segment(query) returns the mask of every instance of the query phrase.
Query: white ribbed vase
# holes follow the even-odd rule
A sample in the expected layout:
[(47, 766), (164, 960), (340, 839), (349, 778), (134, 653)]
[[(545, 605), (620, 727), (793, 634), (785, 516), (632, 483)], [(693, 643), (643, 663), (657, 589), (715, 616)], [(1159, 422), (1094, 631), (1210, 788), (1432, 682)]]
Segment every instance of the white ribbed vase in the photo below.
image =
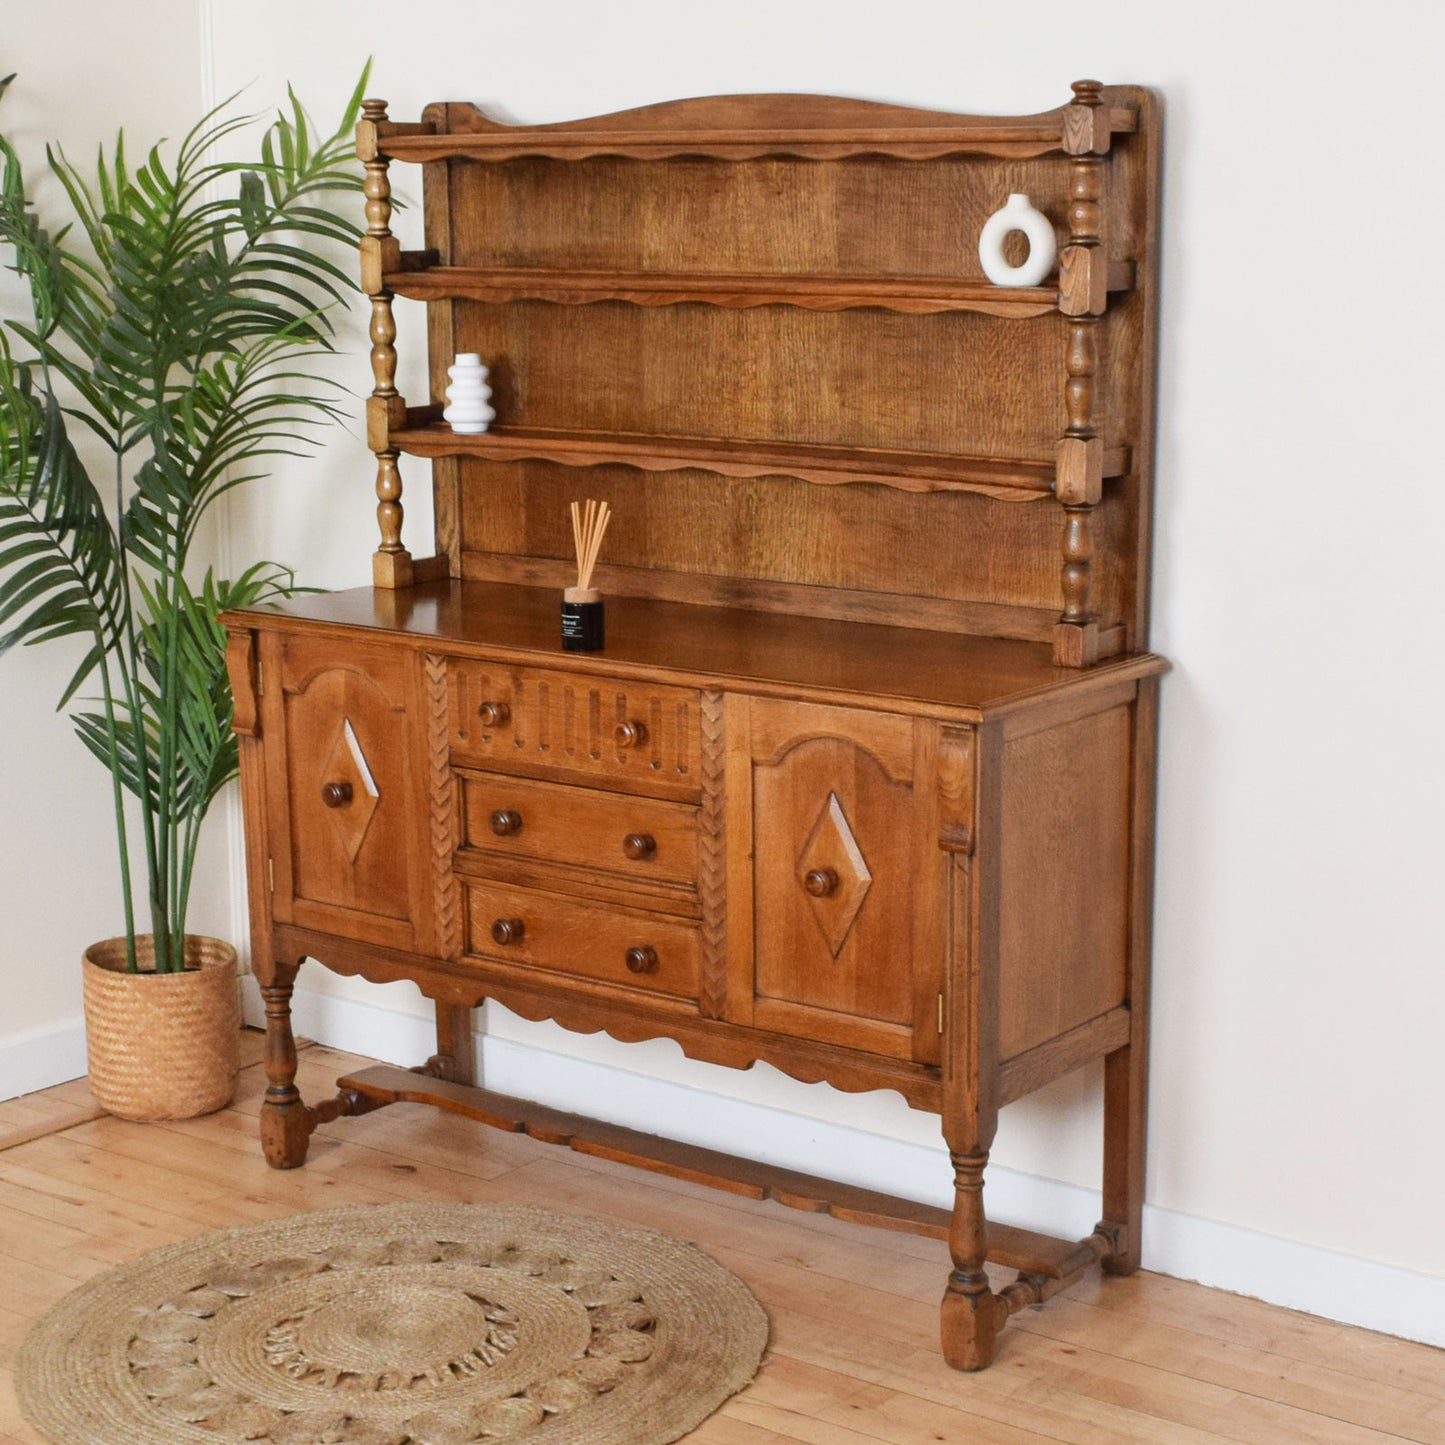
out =
[[(1025, 193), (1010, 194), (1006, 204), (985, 222), (979, 237), (979, 255), (985, 275), (991, 283), (1004, 287), (1024, 287), (1040, 285), (1049, 273), (1056, 259), (1057, 245), (1051, 221), (1033, 206)], [(1018, 266), (1011, 265), (1005, 258), (1003, 248), (1007, 236), (1015, 231), (1022, 232), (1029, 241), (1028, 258)]]
[(452, 382), (445, 392), (449, 403), (442, 415), (453, 431), (460, 434), (478, 434), (486, 432), (496, 413), (489, 403), (491, 390), (487, 383), (488, 369), (481, 362), (480, 355), (475, 353), (456, 354), (455, 364), (447, 370)]

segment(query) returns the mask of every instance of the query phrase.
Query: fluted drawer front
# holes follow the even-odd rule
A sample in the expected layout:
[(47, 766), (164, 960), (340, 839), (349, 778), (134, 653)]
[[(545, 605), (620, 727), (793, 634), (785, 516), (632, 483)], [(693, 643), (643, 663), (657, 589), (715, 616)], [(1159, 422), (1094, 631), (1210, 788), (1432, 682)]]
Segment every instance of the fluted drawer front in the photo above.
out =
[(641, 878), (684, 883), (694, 883), (697, 864), (697, 809), (651, 798), (548, 783), (496, 773), (463, 772), (464, 846), (489, 853), (601, 869)]
[(454, 759), (544, 777), (619, 780), (632, 789), (681, 800), (695, 799), (701, 788), (699, 753), (699, 695), (695, 690), (467, 660), (450, 664), (450, 747)]
[(468, 953), (516, 965), (692, 999), (698, 992), (699, 950), (697, 928), (672, 919), (532, 889), (489, 883), (467, 884)]

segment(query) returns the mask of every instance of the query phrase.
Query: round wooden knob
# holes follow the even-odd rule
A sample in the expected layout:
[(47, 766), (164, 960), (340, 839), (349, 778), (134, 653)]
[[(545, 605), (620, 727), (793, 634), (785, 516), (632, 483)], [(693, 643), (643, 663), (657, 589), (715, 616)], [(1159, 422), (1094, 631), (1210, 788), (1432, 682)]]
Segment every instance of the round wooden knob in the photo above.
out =
[(625, 958), (627, 969), (636, 974), (650, 973), (657, 968), (658, 956), (654, 948), (644, 945), (628, 949)]
[(492, 812), (489, 819), (489, 825), (494, 834), (500, 837), (512, 836), (520, 832), (523, 825), (522, 815), (518, 811), (501, 809)]
[(650, 858), (656, 852), (656, 843), (652, 835), (644, 833), (630, 833), (623, 839), (623, 852), (628, 859), (639, 861)]
[(485, 727), (498, 728), (506, 726), (510, 722), (511, 711), (508, 703), (500, 701), (484, 701), (479, 708), (479, 717)]
[(498, 945), (510, 945), (518, 942), (524, 937), (525, 927), (523, 920), (498, 918), (493, 923), (490, 930), (492, 938)]
[(640, 721), (630, 720), (618, 724), (614, 731), (615, 744), (621, 750), (636, 748), (644, 743), (648, 735), (646, 726)]
[(329, 808), (339, 808), (350, 802), (353, 795), (352, 785), (347, 782), (329, 782), (324, 785), (321, 791), (322, 801)]
[(803, 877), (803, 885), (806, 892), (815, 897), (827, 897), (834, 892), (838, 884), (838, 875), (832, 868), (808, 870)]

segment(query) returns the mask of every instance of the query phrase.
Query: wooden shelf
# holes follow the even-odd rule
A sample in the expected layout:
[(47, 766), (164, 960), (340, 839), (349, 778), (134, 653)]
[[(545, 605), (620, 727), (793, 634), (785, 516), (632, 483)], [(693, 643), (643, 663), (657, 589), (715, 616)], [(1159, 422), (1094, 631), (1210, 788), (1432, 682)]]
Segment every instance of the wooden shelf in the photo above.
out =
[(777, 155), (826, 160), (872, 155), (914, 160), (966, 155), (1021, 159), (1050, 154), (1107, 150), (1109, 136), (1136, 131), (1139, 111), (1130, 107), (1099, 106), (1097, 120), (1076, 104), (1038, 115), (1006, 118), (947, 114), (894, 105), (813, 96), (765, 95), (708, 98), (661, 104), (575, 122), (529, 126), (498, 123), (473, 106), (461, 104), (431, 107), (422, 125), (400, 125), (378, 119), (372, 133), (378, 152), (391, 159), (418, 162), (458, 159), (497, 161), (536, 156), (572, 161), (601, 156), (648, 160), (685, 156), (741, 160)]
[(598, 129), (550, 132), (546, 128), (500, 127), (493, 133), (430, 135), (387, 135), (380, 126), (379, 146), (390, 160), (417, 162), (458, 159), (500, 161), (532, 156), (564, 160), (610, 157), (650, 160), (687, 156), (732, 160), (780, 156), (828, 160), (870, 155), (922, 160), (972, 154), (1024, 159), (1064, 151), (1065, 143), (1057, 120), (1040, 123), (981, 126), (970, 129), (921, 131), (902, 129), (891, 135), (846, 129), (803, 132), (783, 130), (698, 131), (668, 139), (644, 138), (633, 132)]
[[(665, 306), (693, 302), (733, 309), (783, 304), (822, 312), (872, 306), (912, 314), (973, 312), (1002, 317), (1032, 318), (1058, 310), (1058, 287), (999, 288), (985, 280), (920, 276), (868, 276), (757, 274), (697, 274), (660, 272), (435, 266), (389, 272), (382, 278), (386, 290), (417, 300), (460, 298), (495, 303), (529, 299), (568, 304), (620, 301), (643, 306)], [(1132, 266), (1119, 267), (1117, 291), (1132, 283)]]
[[(1056, 470), (1051, 462), (969, 457), (917, 451), (599, 431), (505, 426), (477, 435), (458, 435), (437, 418), (434, 407), (409, 411), (407, 427), (389, 433), (389, 444), (408, 454), (422, 457), (471, 456), (497, 460), (539, 459), (569, 466), (620, 464), (656, 471), (696, 468), (740, 479), (780, 474), (823, 485), (874, 483), (913, 493), (967, 491), (1013, 501), (1034, 501), (1052, 495)], [(1124, 475), (1129, 467), (1129, 450), (1117, 447), (1104, 453), (1105, 476)]]
[[(700, 156), (716, 160), (754, 160), (767, 156), (794, 156), (810, 160), (843, 160), (856, 156), (886, 156), (898, 160), (937, 160), (950, 156), (988, 156), (1019, 161), (1066, 151), (1072, 146), (1058, 112), (1016, 121), (976, 121), (970, 124), (915, 126), (906, 123), (889, 129), (863, 129), (853, 126), (822, 127), (768, 126), (689, 130), (665, 135), (635, 127), (612, 129), (597, 122), (580, 126), (502, 126), (493, 122), (484, 129), (437, 134), (416, 133), (416, 127), (394, 127), (385, 120), (376, 126), (377, 150), (389, 160), (512, 160), (539, 155), (554, 160), (586, 160), (603, 155), (629, 160), (664, 160), (677, 156)], [(1108, 110), (1108, 130), (1127, 134), (1139, 125), (1136, 110)]]

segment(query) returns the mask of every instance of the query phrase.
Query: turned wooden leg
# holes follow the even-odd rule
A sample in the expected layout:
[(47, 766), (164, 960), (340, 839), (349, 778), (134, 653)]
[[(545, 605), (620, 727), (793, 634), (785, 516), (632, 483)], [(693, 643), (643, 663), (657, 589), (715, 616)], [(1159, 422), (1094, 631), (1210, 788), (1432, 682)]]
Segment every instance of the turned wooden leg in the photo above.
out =
[(994, 1356), (996, 1340), (1010, 1313), (1006, 1302), (992, 1292), (985, 1269), (987, 1226), (982, 1199), (983, 1177), (988, 1158), (986, 1149), (968, 1153), (950, 1153), (955, 1175), (955, 1198), (948, 1243), (953, 1264), (941, 1308), (941, 1338), (944, 1357), (953, 1368), (975, 1372), (989, 1366)]
[(297, 1055), (290, 1020), (290, 1004), (295, 968), (260, 989), (265, 1003), (267, 1033), (265, 1067), (268, 1085), (260, 1116), (260, 1135), (265, 1159), (273, 1169), (297, 1168), (304, 1162), (313, 1123), (296, 1087)]

